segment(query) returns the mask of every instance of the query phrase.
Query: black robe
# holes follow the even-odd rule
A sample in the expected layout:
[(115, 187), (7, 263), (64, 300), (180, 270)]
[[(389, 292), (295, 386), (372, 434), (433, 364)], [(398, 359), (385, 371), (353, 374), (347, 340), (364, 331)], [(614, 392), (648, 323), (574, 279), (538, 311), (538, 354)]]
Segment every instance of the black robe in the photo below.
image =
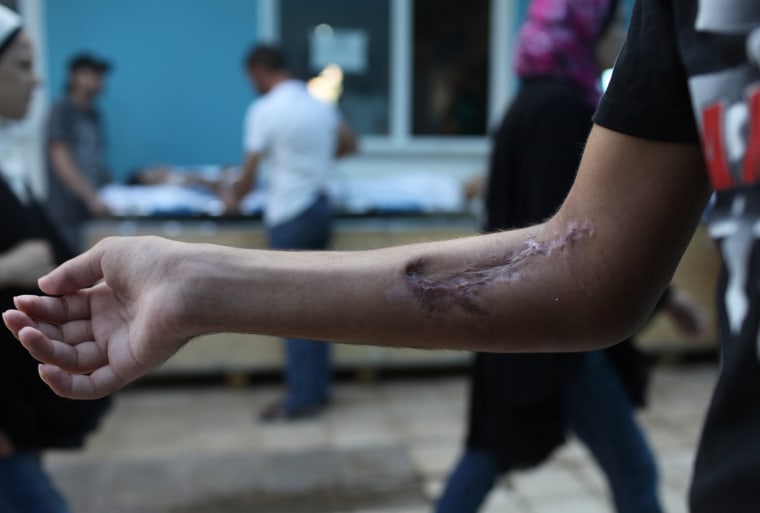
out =
[[(593, 110), (584, 100), (584, 94), (572, 85), (550, 80), (531, 80), (525, 82), (506, 114), (494, 138), (487, 183), (485, 233), (543, 222), (557, 211), (573, 183), (590, 129)], [(535, 466), (545, 460), (565, 439), (566, 427), (565, 411), (566, 390), (581, 366), (584, 355), (577, 353), (506, 354), (477, 353), (471, 368), (471, 390), (467, 447), (492, 452), (503, 471)], [(608, 351), (634, 404), (643, 404), (645, 387), (648, 375), (648, 359), (626, 341)]]
[[(35, 450), (53, 447), (64, 448), (81, 446), (87, 433), (93, 430), (110, 404), (110, 399), (83, 401), (64, 399), (53, 393), (39, 377), (36, 362), (4, 326), (0, 326), (0, 431), (4, 432), (17, 450)], [(21, 242), (33, 239), (45, 239), (51, 244), (57, 263), (61, 263), (73, 255), (53, 227), (41, 206), (33, 200), (27, 205), (21, 203), (4, 180), (0, 177), (0, 253), (6, 252)], [(0, 308), (4, 311), (13, 307), (12, 298), (20, 294), (40, 294), (39, 289), (0, 288)]]

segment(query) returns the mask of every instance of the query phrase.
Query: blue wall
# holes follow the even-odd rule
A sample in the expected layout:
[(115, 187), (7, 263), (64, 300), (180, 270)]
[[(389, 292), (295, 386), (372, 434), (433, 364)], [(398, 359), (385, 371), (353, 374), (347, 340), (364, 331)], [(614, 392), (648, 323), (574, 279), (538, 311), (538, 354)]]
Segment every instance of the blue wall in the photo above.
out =
[(115, 65), (99, 103), (106, 119), (109, 142), (108, 160), (116, 176), (122, 180), (135, 167), (156, 163), (187, 165), (210, 163), (238, 163), (241, 155), (241, 133), (244, 110), (254, 95), (243, 73), (242, 60), (249, 46), (255, 42), (257, 22), (257, 2), (249, 0), (130, 0), (54, 0), (45, 3), (47, 59), (46, 82), (53, 101), (62, 95), (66, 78), (66, 63), (73, 52), (90, 50), (109, 59)]

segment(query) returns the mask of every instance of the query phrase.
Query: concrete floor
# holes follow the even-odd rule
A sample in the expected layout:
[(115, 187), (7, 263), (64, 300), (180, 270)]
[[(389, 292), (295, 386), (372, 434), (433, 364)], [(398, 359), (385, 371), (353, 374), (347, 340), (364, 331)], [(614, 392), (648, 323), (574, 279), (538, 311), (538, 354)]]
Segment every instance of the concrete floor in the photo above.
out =
[[(321, 418), (286, 424), (259, 424), (254, 412), (279, 395), (278, 387), (270, 384), (235, 387), (193, 385), (179, 388), (137, 388), (120, 394), (110, 415), (83, 451), (49, 453), (46, 463), (77, 513), (217, 513), (257, 512), (262, 513), (427, 513), (460, 451), (464, 424), (466, 381), (461, 376), (429, 377), (378, 380), (364, 383), (341, 382), (336, 385), (333, 408)], [(715, 376), (714, 364), (693, 364), (676, 366), (658, 366), (654, 374), (650, 407), (639, 415), (659, 458), (662, 481), (662, 498), (669, 513), (683, 513), (696, 442)], [(610, 511), (603, 478), (581, 445), (573, 440), (556, 453), (546, 466), (513, 475), (492, 493), (483, 513), (509, 512), (524, 513), (562, 512), (597, 513)]]

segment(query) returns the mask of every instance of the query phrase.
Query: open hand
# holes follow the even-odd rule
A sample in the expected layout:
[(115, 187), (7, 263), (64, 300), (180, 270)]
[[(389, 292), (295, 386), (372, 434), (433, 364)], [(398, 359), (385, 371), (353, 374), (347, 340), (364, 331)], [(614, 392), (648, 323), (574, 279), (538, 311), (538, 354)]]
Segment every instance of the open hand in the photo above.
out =
[(183, 318), (186, 280), (179, 279), (177, 269), (186, 256), (186, 245), (157, 238), (151, 237), (138, 239), (124, 238), (106, 239), (87, 252), (67, 262), (38, 281), (42, 292), (61, 297), (20, 296), (14, 299), (16, 309), (3, 313), (4, 322), (31, 355), (43, 363), (40, 367), (40, 376), (55, 393), (64, 397), (93, 399), (113, 393), (161, 364), (192, 336), (190, 325)]

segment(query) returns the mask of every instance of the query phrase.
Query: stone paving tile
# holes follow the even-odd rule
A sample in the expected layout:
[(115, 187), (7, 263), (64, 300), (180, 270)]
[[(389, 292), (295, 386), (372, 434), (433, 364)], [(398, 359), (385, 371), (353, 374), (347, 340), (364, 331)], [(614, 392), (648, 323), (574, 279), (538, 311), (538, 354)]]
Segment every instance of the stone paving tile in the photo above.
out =
[(446, 477), (456, 463), (462, 449), (452, 443), (438, 443), (428, 444), (418, 443), (408, 447), (408, 451), (417, 471), (422, 475), (428, 477), (438, 477), (442, 479)]
[(85, 461), (52, 467), (62, 488), (68, 491), (74, 510), (83, 513), (113, 511), (185, 513), (248, 512), (290, 513), (294, 511), (308, 511), (312, 513), (329, 513), (343, 509), (349, 510), (386, 504), (401, 506), (417, 506), (426, 504), (414, 471), (404, 449), (397, 445), (344, 451), (325, 449), (294, 452), (211, 456), (183, 456), (153, 460), (142, 459), (129, 462), (101, 462)]
[(429, 513), (429, 506), (418, 506), (416, 507), (401, 507), (397, 508), (391, 507), (384, 507), (380, 509), (367, 509), (357, 510), (351, 513)]
[(507, 490), (503, 487), (499, 487), (491, 493), (483, 505), (481, 513), (527, 513), (530, 507), (528, 503), (525, 499), (512, 491)]
[(399, 438), (384, 412), (372, 411), (370, 412), (340, 412), (340, 414), (330, 414), (326, 420), (327, 425), (326, 429), (330, 445), (338, 449), (354, 448), (368, 445), (389, 444), (396, 442)]
[(261, 439), (260, 441), (265, 450), (270, 451), (297, 452), (326, 447), (329, 439), (329, 436), (325, 428), (322, 424), (311, 421), (306, 421), (287, 424), (278, 423), (268, 424), (260, 429), (259, 435)]
[[(255, 413), (280, 393), (279, 387), (258, 385), (245, 388), (191, 387), (176, 389), (139, 388), (120, 394), (110, 415), (84, 450), (52, 452), (45, 461), (80, 513), (124, 512), (155, 513), (232, 513), (252, 511), (263, 513), (428, 513), (462, 447), (468, 387), (462, 376), (336, 384), (334, 406), (321, 418), (289, 424), (259, 424)], [(656, 451), (662, 475), (662, 497), (669, 513), (683, 513), (695, 446), (715, 377), (714, 365), (655, 368), (649, 407), (638, 415)], [(572, 438), (543, 467), (511, 476), (489, 496), (482, 513), (609, 512), (604, 478), (582, 445)], [(143, 507), (132, 507), (142, 499)]]
[(589, 491), (584, 481), (580, 480), (577, 474), (560, 466), (554, 465), (540, 468), (532, 471), (516, 473), (510, 478), (511, 488), (521, 495), (531, 499), (543, 499), (554, 498), (559, 499), (571, 497), (589, 495)]
[(593, 496), (576, 496), (549, 500), (539, 499), (535, 499), (530, 502), (529, 513), (610, 513), (611, 510), (609, 505), (603, 501)]
[(686, 495), (683, 489), (679, 491), (666, 491), (661, 497), (663, 507), (667, 513), (687, 513), (688, 511), (686, 500)]

